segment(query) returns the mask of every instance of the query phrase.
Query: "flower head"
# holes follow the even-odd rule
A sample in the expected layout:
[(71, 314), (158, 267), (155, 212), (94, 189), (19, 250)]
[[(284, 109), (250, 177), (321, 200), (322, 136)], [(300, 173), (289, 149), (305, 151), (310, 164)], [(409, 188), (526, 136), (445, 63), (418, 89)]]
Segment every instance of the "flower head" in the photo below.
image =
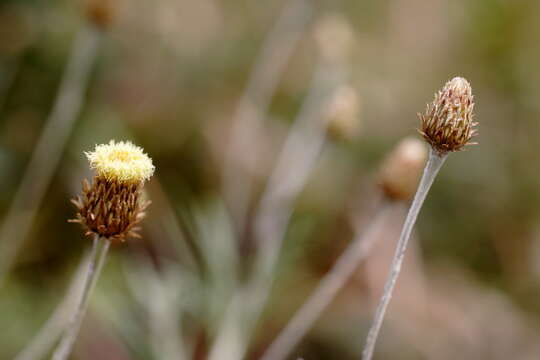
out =
[(107, 144), (102, 144), (95, 147), (94, 151), (85, 153), (90, 163), (90, 167), (96, 170), (97, 175), (106, 179), (126, 183), (141, 183), (149, 179), (153, 174), (155, 168), (150, 158), (144, 153), (142, 148), (136, 146), (130, 142), (116, 142), (112, 140)]
[(91, 184), (84, 179), (82, 190), (83, 194), (72, 201), (78, 209), (77, 218), (69, 221), (80, 223), (86, 231), (86, 235), (94, 234), (112, 241), (117, 240), (122, 241), (129, 237), (138, 237), (136, 225), (145, 217), (145, 210), (149, 203), (140, 199), (144, 182), (152, 176), (154, 169), (151, 159), (138, 147), (129, 142), (118, 142), (110, 141), (109, 144), (97, 145), (93, 152), (85, 153), (90, 163), (90, 167), (96, 170), (96, 174)]
[(419, 131), (432, 148), (440, 154), (462, 150), (464, 146), (471, 144), (470, 140), (476, 135), (477, 131), (474, 127), (478, 124), (473, 121), (473, 113), (474, 103), (470, 83), (465, 79), (460, 77), (456, 77), (446, 83), (444, 87), (436, 94), (432, 103), (428, 105), (425, 114), (419, 114), (421, 122), (421, 128)]

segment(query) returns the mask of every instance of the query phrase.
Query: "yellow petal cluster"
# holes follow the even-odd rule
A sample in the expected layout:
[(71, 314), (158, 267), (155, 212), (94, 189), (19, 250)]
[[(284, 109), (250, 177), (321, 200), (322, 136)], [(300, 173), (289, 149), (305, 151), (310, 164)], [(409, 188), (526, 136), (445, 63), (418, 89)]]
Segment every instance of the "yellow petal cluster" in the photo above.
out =
[(144, 153), (143, 149), (127, 141), (116, 142), (112, 140), (107, 144), (96, 145), (94, 151), (85, 153), (90, 163), (90, 167), (96, 171), (97, 175), (111, 181), (115, 181), (123, 183), (142, 183), (147, 180), (153, 175), (155, 168), (150, 157)]

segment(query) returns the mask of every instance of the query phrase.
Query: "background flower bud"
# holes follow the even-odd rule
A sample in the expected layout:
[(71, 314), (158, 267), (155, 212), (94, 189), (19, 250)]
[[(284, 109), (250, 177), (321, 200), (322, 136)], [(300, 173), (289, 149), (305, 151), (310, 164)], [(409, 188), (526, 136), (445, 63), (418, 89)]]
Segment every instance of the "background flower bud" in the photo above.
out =
[(326, 114), (329, 124), (329, 130), (330, 134), (338, 138), (342, 138), (347, 140), (351, 140), (355, 138), (359, 135), (361, 129), (360, 110), (360, 101), (357, 90), (348, 85), (343, 85), (335, 91), (327, 107)]
[(417, 187), (427, 156), (427, 150), (424, 144), (418, 139), (410, 137), (401, 140), (392, 152), (387, 156), (382, 165), (379, 174), (379, 184), (386, 196), (394, 200), (408, 200), (413, 196)]
[(321, 55), (328, 60), (335, 61), (342, 61), (346, 59), (350, 53), (354, 37), (354, 32), (351, 26), (344, 17), (336, 14), (330, 14), (322, 18), (315, 26), (315, 39), (319, 48)]
[(115, 19), (118, 11), (119, 1), (121, 0), (84, 0), (83, 7), (84, 5), (84, 13), (88, 21), (95, 26), (101, 29), (105, 29), (109, 28)]

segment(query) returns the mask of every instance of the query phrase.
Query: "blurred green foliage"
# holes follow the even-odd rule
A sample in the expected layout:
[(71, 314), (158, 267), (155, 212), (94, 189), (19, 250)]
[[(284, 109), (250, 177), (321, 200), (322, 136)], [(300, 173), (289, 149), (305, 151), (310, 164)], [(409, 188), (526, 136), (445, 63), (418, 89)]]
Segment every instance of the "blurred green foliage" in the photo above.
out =
[[(496, 322), (500, 310), (528, 330), (505, 338), (516, 359), (527, 359), (527, 340), (538, 339), (540, 255), (540, 178), (536, 164), (540, 139), (540, 93), (539, 2), (532, 0), (433, 0), (345, 0), (334, 2), (314, 2), (313, 25), (327, 13), (339, 13), (353, 28), (354, 40), (346, 71), (361, 100), (361, 135), (352, 140), (329, 139), (313, 177), (299, 198), (288, 232), (271, 301), (249, 356), (257, 357), (352, 238), (348, 212), (354, 204), (369, 219), (378, 165), (401, 138), (415, 134), (416, 116), (447, 79), (460, 74), (471, 81), (476, 101), (476, 119), (480, 122), (478, 145), (451, 156), (430, 193), (417, 225), (425, 274), (445, 273), (474, 285), (458, 288), (454, 292), (482, 305), (486, 292), (495, 291), (513, 306), (493, 309), (492, 326), (507, 326)], [(144, 227), (144, 240), (115, 248), (97, 292), (74, 359), (158, 359), (148, 341), (148, 311), (133, 297), (125, 278), (126, 264), (141, 254), (147, 254), (159, 275), (169, 262), (177, 262), (194, 272), (183, 280), (199, 290), (182, 293), (182, 327), (196, 359), (203, 359), (220, 319), (210, 311), (220, 301), (209, 289), (213, 284), (191, 264), (205, 261), (196, 219), (208, 216), (223, 202), (220, 174), (229, 126), (264, 40), (285, 2), (199, 0), (163, 1), (122, 0), (113, 24), (106, 31), (80, 116), (37, 217), (7, 283), (0, 290), (0, 359), (10, 359), (31, 339), (59, 301), (88, 242), (77, 227), (65, 221), (74, 214), (68, 199), (78, 192), (81, 178), (90, 176), (82, 152), (110, 139), (132, 139), (154, 158), (160, 186), (169, 205), (156, 198)], [(0, 2), (0, 214), (6, 213), (49, 113), (78, 28), (85, 26), (81, 2), (61, 1), (15, 0)], [(296, 351), (304, 360), (357, 358), (369, 318), (366, 281), (355, 279)], [(295, 51), (270, 106), (267, 122), (271, 152), (277, 152), (284, 131), (290, 126), (308, 90), (317, 52), (310, 28)], [(385, 358), (428, 358), (415, 342), (402, 335), (398, 326), (387, 329), (397, 340), (382, 340), (380, 353)], [(182, 235), (170, 231), (164, 208), (170, 205)], [(249, 264), (250, 247), (239, 241), (232, 245), (241, 255), (241, 261)], [(499, 355), (472, 351), (459, 358), (500, 359)], [(265, 176), (256, 178), (257, 194), (265, 187)]]

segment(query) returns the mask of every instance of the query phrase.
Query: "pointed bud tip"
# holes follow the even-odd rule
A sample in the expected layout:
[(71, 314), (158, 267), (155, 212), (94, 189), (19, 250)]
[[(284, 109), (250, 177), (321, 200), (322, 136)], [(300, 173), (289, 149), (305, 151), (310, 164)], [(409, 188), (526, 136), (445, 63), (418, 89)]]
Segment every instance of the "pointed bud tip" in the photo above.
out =
[(445, 91), (452, 90), (452, 92), (454, 92), (456, 96), (470, 96), (472, 92), (471, 86), (470, 84), (465, 78), (461, 77), (454, 77), (454, 78), (447, 82), (444, 88), (443, 87), (443, 92)]
[(470, 84), (465, 78), (461, 77), (457, 76), (459, 77), (455, 77), (449, 81), (449, 84), (451, 84), (451, 86), (457, 89), (470, 89)]

